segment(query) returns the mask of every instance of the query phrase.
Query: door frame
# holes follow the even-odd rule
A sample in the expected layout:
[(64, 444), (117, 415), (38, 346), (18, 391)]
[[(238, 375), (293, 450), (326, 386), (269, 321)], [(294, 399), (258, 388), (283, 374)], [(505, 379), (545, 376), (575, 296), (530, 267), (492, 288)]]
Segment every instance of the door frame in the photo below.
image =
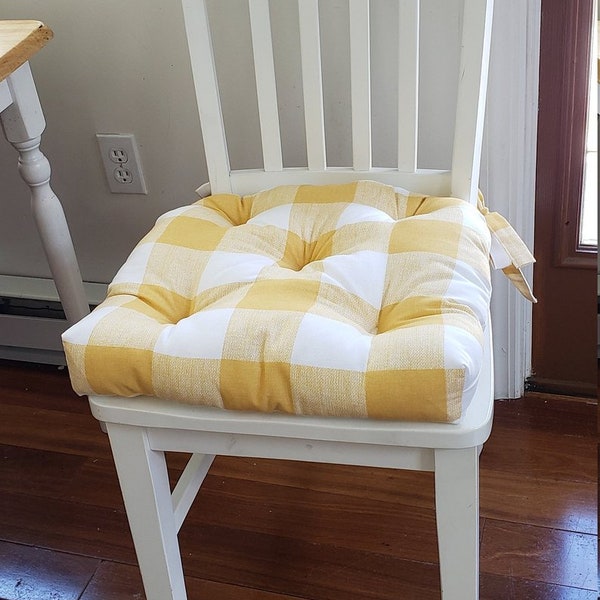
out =
[[(495, 3), (490, 73), (482, 163), (481, 187), (489, 207), (505, 216), (529, 247), (533, 248), (534, 236), (535, 184), (536, 164), (541, 0), (506, 0)], [(492, 325), (494, 329), (495, 398), (517, 398), (523, 395), (527, 378), (531, 372), (532, 326), (532, 308), (530, 303), (521, 296), (500, 272), (493, 272)], [(531, 267), (525, 269), (526, 275), (531, 282), (533, 275)]]

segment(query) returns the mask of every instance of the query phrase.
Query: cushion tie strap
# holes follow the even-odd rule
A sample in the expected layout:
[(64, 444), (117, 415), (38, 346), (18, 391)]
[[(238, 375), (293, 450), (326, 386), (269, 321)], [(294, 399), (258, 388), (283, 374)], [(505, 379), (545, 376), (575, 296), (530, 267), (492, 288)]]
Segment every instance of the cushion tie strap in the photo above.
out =
[(503, 216), (496, 212), (490, 212), (484, 201), (481, 191), (478, 196), (478, 209), (485, 219), (492, 236), (492, 242), (490, 252), (491, 263), (495, 269), (502, 269), (503, 272), (522, 295), (531, 302), (536, 303), (537, 301), (521, 269), (525, 265), (535, 262), (535, 259), (525, 244), (513, 228)]

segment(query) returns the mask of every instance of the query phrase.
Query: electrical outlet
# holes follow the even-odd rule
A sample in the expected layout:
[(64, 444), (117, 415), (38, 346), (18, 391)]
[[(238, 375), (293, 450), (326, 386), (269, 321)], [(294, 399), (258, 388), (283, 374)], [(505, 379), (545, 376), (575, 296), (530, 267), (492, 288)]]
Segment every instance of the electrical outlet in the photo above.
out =
[(135, 194), (148, 194), (143, 174), (138, 148), (133, 134), (100, 134), (96, 136), (109, 188), (112, 193)]
[(116, 181), (120, 184), (132, 184), (134, 179), (132, 172), (128, 169), (123, 167), (118, 167), (113, 171), (113, 175)]
[(122, 164), (128, 162), (129, 156), (127, 152), (124, 148), (120, 147), (109, 147), (109, 157), (112, 162), (118, 164)]

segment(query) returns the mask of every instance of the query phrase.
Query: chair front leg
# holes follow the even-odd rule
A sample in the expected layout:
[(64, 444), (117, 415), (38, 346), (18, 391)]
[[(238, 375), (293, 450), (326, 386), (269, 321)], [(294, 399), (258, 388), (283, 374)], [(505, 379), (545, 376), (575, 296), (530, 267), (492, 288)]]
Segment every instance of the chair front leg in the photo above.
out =
[(463, 449), (435, 449), (435, 486), (436, 508), (442, 600), (479, 600), (479, 482), (478, 447)]
[(149, 446), (145, 428), (107, 423), (107, 428), (127, 514), (144, 585), (147, 600), (187, 600), (179, 546), (177, 536), (177, 525), (174, 514), (166, 462), (164, 452), (153, 450)]

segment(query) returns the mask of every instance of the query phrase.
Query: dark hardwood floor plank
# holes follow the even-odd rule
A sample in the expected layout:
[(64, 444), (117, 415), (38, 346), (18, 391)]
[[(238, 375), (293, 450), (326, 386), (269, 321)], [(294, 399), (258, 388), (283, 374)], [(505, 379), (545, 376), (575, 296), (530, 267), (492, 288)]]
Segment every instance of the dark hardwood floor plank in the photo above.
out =
[[(434, 510), (393, 502), (370, 500), (365, 495), (353, 496), (296, 487), (267, 484), (256, 481), (231, 478), (209, 474), (184, 526), (201, 527), (207, 524), (237, 528), (241, 531), (259, 531), (280, 536), (285, 535), (319, 543), (329, 543), (362, 550), (388, 553), (412, 560), (436, 561), (437, 553)], [(2, 445), (4, 459), (0, 464), (0, 478), (5, 497), (1, 502), (7, 514), (12, 514), (13, 523), (31, 522), (31, 512), (35, 513), (36, 497), (40, 508), (45, 505), (49, 511), (60, 511), (61, 502), (48, 503), (48, 499), (68, 501), (71, 513), (93, 516), (98, 510), (88, 511), (88, 507), (124, 512), (113, 463), (105, 459), (95, 459)], [(22, 538), (19, 542), (30, 543), (29, 538)], [(19, 499), (23, 495), (28, 495), (24, 503)]]
[(595, 441), (593, 437), (564, 435), (560, 439), (560, 444), (557, 443), (557, 435), (551, 431), (529, 430), (506, 428), (499, 424), (494, 427), (490, 440), (485, 444), (481, 457), (481, 468), (511, 474), (516, 477), (520, 475), (534, 479), (540, 478), (556, 480), (557, 487), (561, 481), (586, 483), (594, 485), (597, 481), (598, 469), (594, 451)]
[(597, 583), (597, 536), (552, 529), (521, 525), (487, 519), (481, 547), (481, 572), (499, 575), (508, 574), (519, 578), (587, 590), (595, 590)]
[(67, 498), (71, 489), (80, 486), (80, 475), (87, 461), (92, 459), (80, 456), (0, 444), (0, 479), (2, 493), (16, 493), (55, 498)]
[(483, 574), (481, 578), (480, 593), (480, 600), (598, 600), (598, 595), (596, 591), (556, 585), (535, 581), (525, 580), (514, 577), (501, 576), (488, 574)]
[(0, 599), (5, 600), (77, 600), (96, 571), (100, 561), (71, 554), (59, 553), (29, 546), (0, 542)]
[(580, 533), (597, 534), (598, 517), (597, 504), (597, 486), (590, 483), (563, 481), (558, 482), (550, 478), (519, 476), (506, 472), (500, 472), (482, 467), (480, 473), (480, 512), (482, 516), (497, 520), (505, 520), (510, 522), (556, 528)]
[(25, 494), (0, 493), (0, 535), (3, 540), (96, 558), (134, 564), (136, 560), (125, 514), (118, 510), (76, 503), (58, 499), (37, 497)]
[(598, 437), (596, 426), (597, 403), (589, 399), (578, 399), (535, 393), (529, 393), (521, 399), (496, 402), (493, 431), (482, 455), (482, 471), (487, 468), (512, 475), (519, 478), (553, 481), (557, 490), (561, 486), (557, 483), (566, 481), (586, 483), (596, 486), (598, 479), (598, 466), (595, 453)]
[(89, 406), (86, 398), (77, 396), (72, 389), (67, 369), (49, 365), (44, 365), (2, 360), (0, 364), (0, 384), (4, 403), (25, 406), (83, 414), (89, 414)]
[(597, 401), (586, 398), (579, 399), (533, 392), (527, 392), (523, 398), (511, 400), (499, 400), (495, 402), (494, 413), (494, 424), (500, 425), (522, 430), (541, 430), (563, 436), (589, 437), (593, 438), (597, 435), (596, 424)]
[(10, 445), (91, 457), (101, 457), (110, 458), (111, 454), (107, 437), (100, 431), (97, 421), (88, 413), (84, 414), (5, 403), (3, 396), (0, 402), (0, 443)]
[(398, 598), (439, 599), (439, 573), (437, 564), (403, 560), (388, 555), (363, 552), (341, 547), (307, 542), (292, 538), (211, 526), (205, 526), (195, 531), (185, 527), (179, 532), (184, 565), (187, 575), (316, 600), (336, 600), (341, 598), (390, 600)]
[(235, 528), (243, 536), (253, 532), (360, 551), (385, 554), (412, 561), (437, 562), (437, 540), (434, 510), (334, 494), (247, 481), (209, 476), (183, 527), (196, 528), (210, 525)]
[[(102, 562), (80, 600), (144, 600), (143, 587), (139, 570), (134, 566), (108, 562)], [(258, 589), (248, 588), (208, 581), (191, 577), (186, 577), (186, 584), (188, 595), (188, 600), (299, 600), (295, 597), (268, 592)]]
[(298, 462), (269, 459), (240, 458), (218, 456), (210, 470), (213, 475), (255, 481), (264, 483), (338, 494), (379, 501), (398, 503), (424, 508), (434, 509), (434, 491), (433, 474), (428, 472), (416, 472), (388, 469)]
[[(386, 553), (410, 560), (437, 561), (437, 547), (434, 510), (346, 495), (217, 476), (209, 474), (183, 527), (197, 528), (209, 525), (237, 528), (240, 532), (254, 531), (374, 552)], [(85, 519), (106, 513), (106, 509), (124, 513), (113, 464), (103, 459), (95, 460), (26, 449), (24, 458), (10, 461), (29, 481), (24, 487), (9, 469), (4, 485), (5, 497), (0, 504), (5, 503), (4, 511), (12, 516), (13, 523), (30, 523), (37, 503), (41, 509), (46, 505), (50, 515), (61, 511), (61, 502), (48, 502), (49, 499), (66, 500), (73, 518), (80, 513)], [(48, 478), (44, 469), (53, 464), (56, 469), (56, 478)], [(62, 531), (63, 536), (78, 533), (76, 529), (71, 533), (67, 530)], [(4, 466), (11, 467), (5, 462), (0, 464), (0, 477)], [(27, 494), (27, 499), (21, 503), (20, 496)], [(19, 542), (30, 543), (30, 539), (26, 537)], [(16, 454), (14, 447), (4, 447)], [(53, 522), (45, 519), (46, 527)]]

